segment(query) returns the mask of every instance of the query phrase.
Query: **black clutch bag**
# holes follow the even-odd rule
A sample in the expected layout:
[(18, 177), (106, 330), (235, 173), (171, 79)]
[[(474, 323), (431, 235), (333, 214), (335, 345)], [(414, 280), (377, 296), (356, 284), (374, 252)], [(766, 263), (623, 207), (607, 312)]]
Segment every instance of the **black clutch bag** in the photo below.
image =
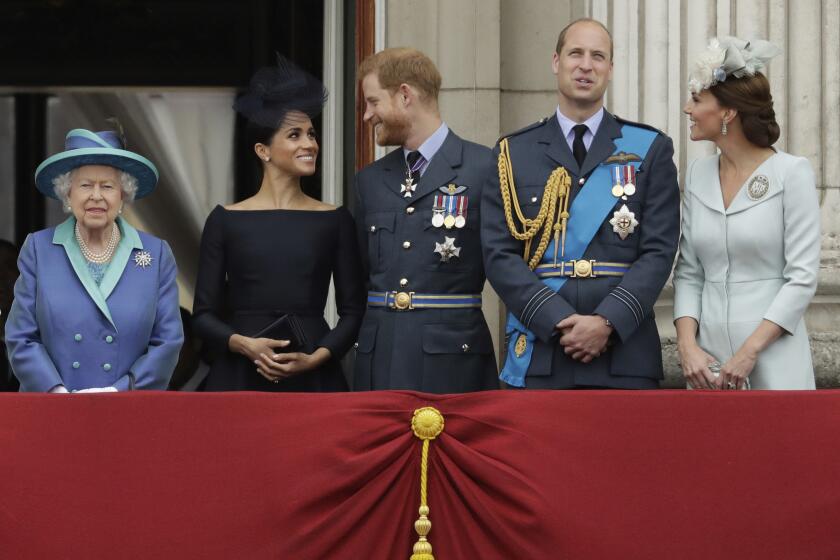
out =
[(269, 338), (277, 340), (290, 340), (290, 345), (283, 348), (274, 349), (279, 352), (310, 352), (309, 345), (300, 321), (296, 316), (289, 314), (285, 314), (280, 317), (255, 334), (253, 338)]

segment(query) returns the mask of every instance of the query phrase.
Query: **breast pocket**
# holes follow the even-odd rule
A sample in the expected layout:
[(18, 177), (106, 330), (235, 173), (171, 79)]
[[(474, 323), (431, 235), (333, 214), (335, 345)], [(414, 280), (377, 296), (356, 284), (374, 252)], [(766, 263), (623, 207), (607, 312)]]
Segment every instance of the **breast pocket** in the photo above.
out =
[[(425, 246), (431, 250), (426, 251), (427, 269), (436, 272), (461, 272), (473, 270), (481, 264), (480, 225), (480, 212), (476, 209), (469, 211), (462, 227), (459, 228), (453, 225), (450, 229), (443, 226), (435, 226), (433, 220), (434, 214), (431, 210), (424, 213), (423, 220)], [(438, 244), (447, 245), (447, 238), (452, 239), (449, 259), (445, 261), (442, 257), (442, 253), (437, 251)], [(441, 252), (447, 249), (441, 248)], [(457, 250), (457, 255), (453, 254)]]
[[(527, 185), (517, 189), (517, 197), (519, 201), (520, 208), (526, 218), (533, 219), (538, 215), (541, 205), (545, 190), (544, 185)], [(515, 210), (514, 215), (516, 218)]]
[(375, 271), (382, 271), (386, 269), (392, 256), (394, 244), (395, 213), (391, 212), (369, 213), (365, 218), (365, 223), (368, 234), (368, 257), (371, 267)]
[(486, 327), (478, 324), (426, 324), (422, 330), (423, 366), (423, 379), (422, 390), (432, 392), (458, 392), (466, 390), (473, 390), (486, 385), (485, 379), (489, 370), (495, 372), (495, 368), (491, 365), (493, 348), (491, 336)]

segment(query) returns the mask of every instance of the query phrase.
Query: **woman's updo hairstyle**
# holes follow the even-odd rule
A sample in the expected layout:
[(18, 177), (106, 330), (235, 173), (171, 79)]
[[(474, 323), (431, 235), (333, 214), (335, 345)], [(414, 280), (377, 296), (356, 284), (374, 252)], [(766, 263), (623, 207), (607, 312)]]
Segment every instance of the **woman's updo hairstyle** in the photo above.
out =
[(772, 146), (778, 139), (780, 135), (780, 129), (775, 117), (772, 96), (768, 79), (761, 73), (757, 72), (753, 75), (739, 78), (731, 77), (710, 87), (709, 90), (722, 107), (735, 109), (738, 113), (745, 136), (752, 143), (760, 147), (767, 148)]

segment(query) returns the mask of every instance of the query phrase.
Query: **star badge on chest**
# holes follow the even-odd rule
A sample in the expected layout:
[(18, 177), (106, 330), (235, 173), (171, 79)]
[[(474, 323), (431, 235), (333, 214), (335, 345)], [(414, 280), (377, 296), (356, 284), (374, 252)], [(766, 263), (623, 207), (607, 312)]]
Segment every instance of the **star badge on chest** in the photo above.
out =
[(630, 211), (626, 204), (623, 204), (619, 210), (614, 212), (613, 218), (609, 222), (613, 227), (613, 231), (618, 234), (621, 240), (625, 239), (636, 230), (634, 228), (640, 224), (636, 219), (634, 213)]
[(149, 252), (145, 250), (135, 252), (133, 259), (136, 266), (144, 269), (152, 265), (153, 258)]
[(450, 261), (451, 258), (456, 257), (460, 258), (460, 247), (455, 246), (455, 238), (445, 236), (444, 243), (435, 243), (435, 248), (434, 252), (440, 254), (440, 260), (445, 263)]
[(400, 193), (406, 198), (410, 198), (415, 191), (417, 186), (414, 182), (414, 177), (407, 177), (401, 185)]

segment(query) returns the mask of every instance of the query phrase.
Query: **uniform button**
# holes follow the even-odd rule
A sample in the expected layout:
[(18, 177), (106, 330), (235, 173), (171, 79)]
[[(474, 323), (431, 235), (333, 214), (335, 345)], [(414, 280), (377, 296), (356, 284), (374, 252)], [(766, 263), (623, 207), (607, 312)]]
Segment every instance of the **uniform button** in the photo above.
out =
[(78, 342), (82, 341), (83, 338), (81, 334), (78, 333), (74, 335), (74, 340)]
[(534, 196), (531, 198), (531, 202), (534, 203), (536, 203), (538, 201), (538, 197)]
[(108, 363), (105, 363), (103, 366), (104, 371), (110, 371), (112, 366)]
[(359, 343), (357, 342), (353, 344), (354, 348), (354, 349), (358, 349), (359, 345)]
[(581, 177), (578, 182), (578, 184), (582, 186), (585, 182), (585, 178)]
[(111, 343), (112, 343), (114, 339), (113, 338), (111, 335), (107, 335), (105, 338), (106, 343), (110, 344)]
[(370, 230), (371, 232), (375, 232), (376, 230), (376, 226), (372, 226), (374, 225), (370, 226)]
[(402, 245), (403, 248), (405, 249), (409, 249), (411, 246), (411, 242), (409, 241), (404, 241)]
[(73, 370), (74, 369), (79, 369), (80, 365), (81, 364), (77, 361), (76, 361), (72, 363)]
[(469, 345), (465, 343), (465, 344), (462, 345), (462, 349), (465, 353), (469, 351), (470, 347)]
[(405, 287), (408, 283), (408, 279), (404, 278), (400, 279), (399, 283), (401, 287)]
[(413, 214), (415, 210), (416, 209), (412, 206), (408, 206), (406, 209), (406, 213), (409, 214)]

